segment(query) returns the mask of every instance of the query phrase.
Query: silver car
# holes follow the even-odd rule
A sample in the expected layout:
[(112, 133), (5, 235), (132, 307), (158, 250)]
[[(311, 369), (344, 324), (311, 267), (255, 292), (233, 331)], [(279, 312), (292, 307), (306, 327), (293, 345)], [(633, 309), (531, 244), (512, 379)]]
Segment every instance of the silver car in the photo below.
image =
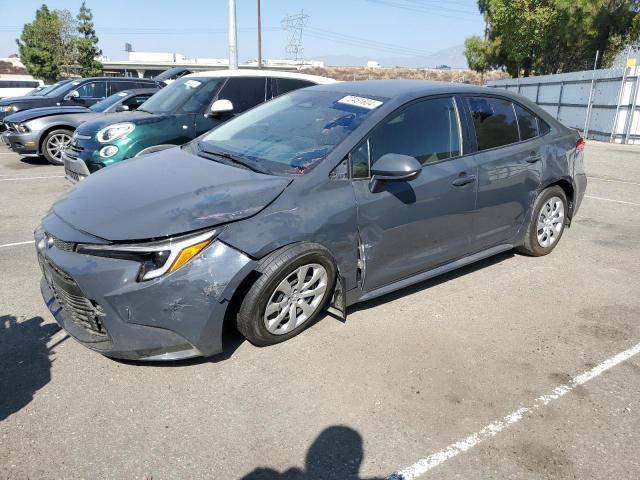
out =
[(51, 163), (55, 165), (63, 165), (62, 155), (75, 130), (81, 123), (94, 119), (100, 115), (137, 109), (145, 101), (158, 91), (158, 88), (147, 88), (120, 91), (89, 107), (79, 106), (57, 106), (38, 108), (18, 112), (4, 118), (7, 129), (3, 136), (3, 140), (15, 152), (23, 156), (43, 156)]

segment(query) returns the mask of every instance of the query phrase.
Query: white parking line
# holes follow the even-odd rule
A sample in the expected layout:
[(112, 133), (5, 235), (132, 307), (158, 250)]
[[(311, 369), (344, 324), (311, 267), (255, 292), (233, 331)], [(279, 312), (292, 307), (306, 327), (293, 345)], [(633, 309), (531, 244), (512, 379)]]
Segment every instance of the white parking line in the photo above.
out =
[(610, 199), (601, 197), (586, 195), (584, 197), (586, 198), (610, 202), (623, 204), (628, 205), (636, 206), (640, 206), (640, 203), (629, 202), (625, 201)]
[(52, 176), (48, 176), (26, 177), (6, 178), (2, 178), (1, 177), (0, 182), (9, 181), (29, 180), (42, 179), (60, 178), (64, 178), (64, 175), (53, 175)]
[(35, 240), (31, 240), (29, 241), (19, 242), (4, 244), (0, 245), (0, 248), (10, 247), (24, 245), (31, 244), (35, 243)]
[(391, 475), (387, 480), (407, 480), (414, 479), (460, 454), (493, 437), (504, 430), (552, 402), (560, 398), (580, 386), (597, 377), (608, 370), (640, 353), (640, 343), (610, 358), (593, 368), (575, 377), (568, 383), (554, 388), (550, 393), (536, 398), (530, 406), (520, 408), (501, 419), (491, 423), (479, 431), (470, 435), (462, 440), (451, 444), (444, 449), (427, 457), (400, 471)]
[(603, 177), (588, 176), (589, 181), (590, 180), (595, 180), (609, 182), (619, 183), (633, 185), (640, 186), (640, 183), (636, 182), (624, 181), (620, 180), (603, 178)]

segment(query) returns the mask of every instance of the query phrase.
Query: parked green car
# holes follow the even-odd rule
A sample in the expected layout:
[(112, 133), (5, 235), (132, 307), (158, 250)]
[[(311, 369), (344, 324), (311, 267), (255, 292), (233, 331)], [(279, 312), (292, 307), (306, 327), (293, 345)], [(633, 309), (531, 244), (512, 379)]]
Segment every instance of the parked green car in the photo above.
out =
[(236, 115), (265, 101), (293, 90), (309, 86), (335, 82), (328, 78), (297, 73), (259, 70), (226, 70), (195, 73), (182, 77), (160, 91), (133, 112), (122, 112), (84, 123), (77, 128), (63, 157), (66, 175), (69, 180), (76, 182), (97, 171), (114, 163), (137, 156), (183, 144), (204, 133)]

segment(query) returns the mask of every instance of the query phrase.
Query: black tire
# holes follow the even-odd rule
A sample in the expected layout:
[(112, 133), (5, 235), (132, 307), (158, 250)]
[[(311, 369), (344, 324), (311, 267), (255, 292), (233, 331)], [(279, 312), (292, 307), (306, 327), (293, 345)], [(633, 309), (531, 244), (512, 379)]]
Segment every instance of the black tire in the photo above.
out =
[[(533, 207), (533, 212), (530, 218), (524, 237), (523, 244), (516, 249), (521, 253), (531, 256), (543, 256), (549, 254), (558, 244), (566, 227), (568, 211), (568, 204), (566, 195), (563, 189), (558, 186), (552, 186), (542, 191), (538, 196)], [(562, 201), (564, 210), (564, 219), (561, 230), (557, 233), (554, 241), (548, 246), (542, 246), (538, 240), (538, 220), (548, 200), (552, 199), (553, 197), (557, 197)]]
[[(299, 334), (315, 322), (332, 294), (335, 285), (336, 273), (336, 268), (329, 251), (320, 245), (308, 243), (297, 243), (278, 250), (268, 255), (259, 262), (257, 269), (258, 277), (248, 290), (242, 301), (236, 316), (237, 328), (246, 339), (256, 346), (267, 346), (283, 342)], [(277, 334), (269, 332), (265, 324), (264, 315), (267, 304), (277, 287), (283, 280), (291, 275), (300, 267), (309, 264), (320, 264), (327, 272), (327, 287), (320, 303), (312, 315), (300, 325), (287, 333)]]
[(56, 139), (60, 139), (61, 136), (68, 137), (69, 141), (70, 141), (74, 131), (67, 129), (55, 129), (48, 133), (45, 137), (43, 141), (41, 150), (43, 155), (47, 161), (54, 165), (63, 165), (64, 163), (61, 157), (57, 158), (51, 154), (50, 149), (50, 143)]

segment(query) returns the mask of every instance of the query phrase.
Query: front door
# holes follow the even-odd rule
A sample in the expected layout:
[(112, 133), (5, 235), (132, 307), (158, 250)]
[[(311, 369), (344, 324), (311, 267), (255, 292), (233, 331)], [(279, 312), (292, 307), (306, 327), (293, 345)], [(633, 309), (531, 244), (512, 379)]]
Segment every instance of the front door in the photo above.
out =
[[(364, 261), (363, 290), (369, 291), (467, 255), (469, 248), (469, 238), (475, 204), (476, 172), (471, 159), (462, 155), (460, 124), (455, 100), (449, 96), (418, 101), (405, 108), (375, 130), (368, 140), (351, 154), (353, 183), (358, 209), (358, 225)], [(386, 153), (396, 153), (414, 156), (422, 163), (423, 169), (418, 177), (410, 181), (386, 181), (382, 190), (374, 193), (369, 188), (369, 164), (374, 165), (376, 160)]]

